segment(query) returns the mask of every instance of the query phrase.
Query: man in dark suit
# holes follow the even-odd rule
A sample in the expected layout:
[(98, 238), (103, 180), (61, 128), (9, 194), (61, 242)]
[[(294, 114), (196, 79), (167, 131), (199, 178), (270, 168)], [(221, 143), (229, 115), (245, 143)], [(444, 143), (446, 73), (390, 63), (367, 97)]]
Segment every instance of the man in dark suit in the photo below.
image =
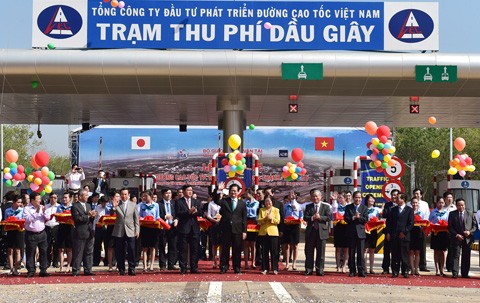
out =
[(177, 230), (179, 258), (180, 270), (181, 274), (185, 274), (187, 271), (187, 263), (188, 253), (190, 253), (190, 273), (198, 273), (198, 253), (199, 245), (200, 229), (198, 221), (198, 217), (202, 215), (200, 211), (201, 209), (201, 202), (192, 198), (193, 194), (193, 188), (189, 185), (183, 185), (183, 197), (177, 200), (175, 206), (175, 213), (178, 220)]
[(95, 275), (92, 271), (93, 259), (94, 237), (93, 221), (96, 215), (96, 213), (87, 202), (88, 196), (88, 190), (80, 190), (79, 195), (79, 201), (74, 203), (71, 210), (72, 216), (74, 222), (73, 235), (72, 274), (74, 276), (78, 276), (82, 262), (83, 260), (84, 275), (91, 276)]
[[(382, 274), (389, 274), (389, 271), (391, 263), (391, 246), (389, 241), (384, 241), (384, 251), (382, 265), (382, 270), (383, 268)], [(382, 218), (386, 220), (389, 216), (392, 208), (396, 205), (395, 201), (397, 196), (400, 190), (394, 189), (390, 191), (391, 201), (384, 203), (382, 213)]]
[(362, 193), (356, 190), (353, 194), (353, 203), (347, 205), (345, 209), (344, 219), (347, 223), (348, 231), (348, 236), (350, 237), (349, 256), (348, 262), (349, 272), (349, 276), (352, 277), (356, 275), (358, 270), (358, 277), (366, 277), (364, 256), (366, 235), (365, 230), (365, 224), (368, 220), (368, 209), (365, 205), (361, 204), (362, 198)]
[[(243, 247), (243, 240), (246, 239), (247, 226), (247, 212), (245, 202), (237, 197), (239, 193), (240, 189), (238, 185), (232, 184), (229, 189), (229, 196), (220, 200), (218, 194), (214, 198), (214, 202), (220, 206), (220, 212), (221, 218), (219, 226), (222, 241), (221, 245), (220, 266), (220, 272), (224, 273), (229, 269), (230, 247), (232, 247), (232, 265), (235, 273), (239, 275), (241, 267), (241, 254)], [(219, 185), (219, 191), (223, 190), (225, 184), (221, 183)]]
[(461, 265), (461, 276), (464, 278), (469, 278), (470, 261), (471, 253), (471, 244), (474, 240), (473, 235), (477, 228), (477, 222), (473, 212), (465, 209), (465, 202), (463, 198), (458, 198), (456, 201), (457, 210), (450, 212), (448, 220), (448, 226), (450, 238), (450, 245), (453, 256), (452, 278), (457, 278), (459, 270), (460, 249), (462, 257)]
[[(172, 191), (169, 189), (162, 189), (161, 192), (162, 199), (159, 201), (160, 217), (166, 221), (170, 226), (170, 230), (161, 230), (160, 236), (159, 247), (159, 261), (161, 270), (168, 268), (168, 270), (178, 270), (179, 268), (175, 265), (177, 261), (177, 236), (176, 225), (178, 221), (175, 218), (175, 202), (172, 198)], [(166, 247), (168, 244), (168, 253), (165, 252)]]
[(307, 223), (305, 234), (305, 253), (306, 257), (305, 264), (305, 276), (311, 275), (313, 271), (315, 249), (316, 251), (315, 264), (316, 274), (323, 277), (324, 273), (325, 254), (326, 242), (329, 236), (329, 223), (331, 220), (331, 213), (330, 206), (321, 202), (322, 198), (321, 192), (316, 189), (310, 192), (312, 203), (306, 206), (304, 214), (304, 219)]
[(392, 277), (397, 278), (401, 267), (402, 276), (405, 278), (409, 277), (408, 271), (409, 265), (409, 255), (410, 233), (414, 225), (414, 212), (412, 208), (406, 205), (407, 195), (399, 192), (396, 199), (397, 206), (393, 207), (386, 222), (386, 240), (391, 242), (392, 262)]

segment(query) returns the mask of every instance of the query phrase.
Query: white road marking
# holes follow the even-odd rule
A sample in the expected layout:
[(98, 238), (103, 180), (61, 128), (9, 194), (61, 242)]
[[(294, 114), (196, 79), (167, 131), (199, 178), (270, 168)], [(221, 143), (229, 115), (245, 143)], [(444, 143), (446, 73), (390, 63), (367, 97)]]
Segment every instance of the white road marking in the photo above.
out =
[(222, 299), (222, 282), (210, 282), (207, 298), (207, 303), (221, 303)]
[(295, 301), (288, 292), (283, 286), (280, 282), (269, 282), (270, 285), (280, 302), (285, 303), (295, 303)]

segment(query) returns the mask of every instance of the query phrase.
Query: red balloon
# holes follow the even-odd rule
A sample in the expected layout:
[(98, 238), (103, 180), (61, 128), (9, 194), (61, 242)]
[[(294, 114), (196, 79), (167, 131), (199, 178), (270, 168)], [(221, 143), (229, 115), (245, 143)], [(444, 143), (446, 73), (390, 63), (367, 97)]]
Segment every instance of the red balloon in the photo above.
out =
[(42, 166), (47, 166), (49, 161), (49, 156), (47, 152), (43, 151), (40, 151), (35, 154), (35, 161), (39, 166), (44, 167)]
[(34, 173), (33, 171), (33, 176), (36, 178), (42, 178), (42, 174), (41, 171), (35, 171)]
[(17, 170), (17, 172), (21, 174), (24, 173), (24, 169), (25, 170), (23, 165), (18, 165)]
[(379, 127), (378, 128), (376, 132), (376, 133), (379, 139), (380, 138), (383, 136), (387, 137), (387, 140), (389, 136), (390, 138), (391, 132), (388, 126), (384, 125), (383, 125)]
[(42, 179), (42, 184), (45, 185), (49, 185), (47, 184), (51, 181), (50, 180), (48, 176), (44, 176), (40, 179)]
[(290, 174), (287, 170), (287, 172), (282, 172), (281, 176), (282, 174), (282, 178), (286, 179), (287, 178), (291, 175)]
[(369, 150), (370, 148), (370, 147), (372, 144), (372, 142), (368, 142), (366, 145)]
[(13, 176), (14, 180), (18, 181), (22, 180), (21, 175), (22, 174), (18, 173)]
[(300, 162), (303, 159), (304, 155), (303, 151), (299, 148), (295, 148), (294, 150), (293, 148), (291, 155), (292, 159), (296, 162)]
[(302, 168), (301, 172), (298, 174), (302, 176), (306, 174), (307, 172), (308, 171), (304, 168)]
[(473, 162), (471, 157), (468, 157), (468, 159), (467, 157), (465, 161), (467, 165), (472, 165)]
[(304, 168), (304, 163), (302, 162), (298, 162), (297, 165), (297, 167)]
[(378, 167), (376, 167), (376, 171), (378, 172), (382, 172), (384, 169), (380, 166)]
[(372, 150), (373, 154), (379, 154), (380, 152), (378, 148), (375, 148)]
[(41, 193), (44, 189), (44, 188), (41, 184), (36, 191), (37, 193)]
[(383, 155), (385, 155), (389, 154), (389, 150), (385, 149), (383, 149), (382, 152)]
[(237, 161), (238, 160), (241, 160), (243, 158), (243, 154), (241, 153), (237, 153), (235, 157)]
[(384, 136), (381, 136), (379, 139), (381, 143), (385, 144), (388, 140), (388, 137)]
[(229, 165), (228, 164), (229, 162), (227, 158), (223, 158), (225, 159), (221, 159), (223, 160), (221, 162), (223, 166)]

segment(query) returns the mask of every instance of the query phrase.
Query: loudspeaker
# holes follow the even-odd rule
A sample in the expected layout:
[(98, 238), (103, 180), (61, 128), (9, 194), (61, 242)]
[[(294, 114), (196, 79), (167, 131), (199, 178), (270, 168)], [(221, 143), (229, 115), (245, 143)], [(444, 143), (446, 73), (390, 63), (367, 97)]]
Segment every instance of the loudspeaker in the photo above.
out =
[(187, 125), (185, 124), (180, 124), (179, 127), (179, 131), (182, 132), (187, 132)]
[(90, 128), (90, 124), (88, 123), (82, 123), (82, 131), (88, 131)]

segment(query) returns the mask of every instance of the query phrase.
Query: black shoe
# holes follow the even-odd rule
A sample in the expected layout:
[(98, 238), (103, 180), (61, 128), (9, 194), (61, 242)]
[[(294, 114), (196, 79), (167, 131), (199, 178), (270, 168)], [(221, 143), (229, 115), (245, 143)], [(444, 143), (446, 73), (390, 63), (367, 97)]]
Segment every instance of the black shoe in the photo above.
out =
[(452, 277), (453, 279), (457, 279), (458, 275), (457, 274), (453, 274)]
[(357, 275), (360, 277), (367, 277), (367, 275), (363, 272), (362, 272)]
[(134, 269), (130, 270), (129, 268), (128, 273), (128, 275), (132, 276), (136, 276), (136, 271)]
[(225, 274), (227, 271), (228, 270), (224, 268), (223, 267), (220, 271), (221, 274)]
[(28, 272), (26, 276), (28, 278), (34, 277), (34, 272)]
[(39, 274), (40, 277), (47, 277), (51, 275), (45, 271), (41, 271)]
[(53, 263), (52, 267), (57, 268), (59, 268), (59, 264), (57, 263)]
[(408, 273), (404, 273), (401, 275), (405, 278), (409, 278), (409, 274)]
[(76, 276), (74, 277), (79, 276), (79, 273), (77, 272), (72, 272), (72, 276)]
[(471, 278), (469, 277), (471, 276), (465, 275), (466, 276), (462, 275), (462, 278), (467, 279)]
[(180, 272), (182, 275), (183, 275), (187, 273), (187, 270), (185, 269), (181, 269)]
[(241, 272), (240, 268), (235, 268), (234, 271), (235, 274), (240, 274)]
[(193, 269), (195, 270), (190, 270), (191, 273), (198, 274), (199, 272), (199, 270), (197, 269)]
[[(160, 271), (165, 271), (166, 269), (166, 267), (160, 267)], [(172, 270), (170, 268), (167, 269)]]
[(357, 275), (356, 274), (355, 272), (350, 272), (349, 275), (349, 277), (353, 277)]
[(384, 275), (389, 274), (389, 271), (387, 270), (383, 270), (381, 274)]
[(119, 271), (119, 275), (124, 276), (125, 275), (125, 271)]
[(319, 276), (324, 276), (325, 275), (324, 272), (319, 270), (320, 271), (316, 271), (316, 275)]
[(169, 270), (179, 270), (179, 267), (174, 265), (173, 266), (169, 266), (168, 269)]
[(397, 278), (398, 277), (398, 273), (393, 273), (392, 276), (392, 278)]
[(431, 271), (426, 268), (420, 268), (419, 270), (423, 272), (429, 272)]
[(309, 276), (312, 275), (312, 270), (306, 270), (304, 274), (305, 276)]
[(96, 274), (92, 272), (84, 272), (84, 275), (87, 276), (96, 276)]

